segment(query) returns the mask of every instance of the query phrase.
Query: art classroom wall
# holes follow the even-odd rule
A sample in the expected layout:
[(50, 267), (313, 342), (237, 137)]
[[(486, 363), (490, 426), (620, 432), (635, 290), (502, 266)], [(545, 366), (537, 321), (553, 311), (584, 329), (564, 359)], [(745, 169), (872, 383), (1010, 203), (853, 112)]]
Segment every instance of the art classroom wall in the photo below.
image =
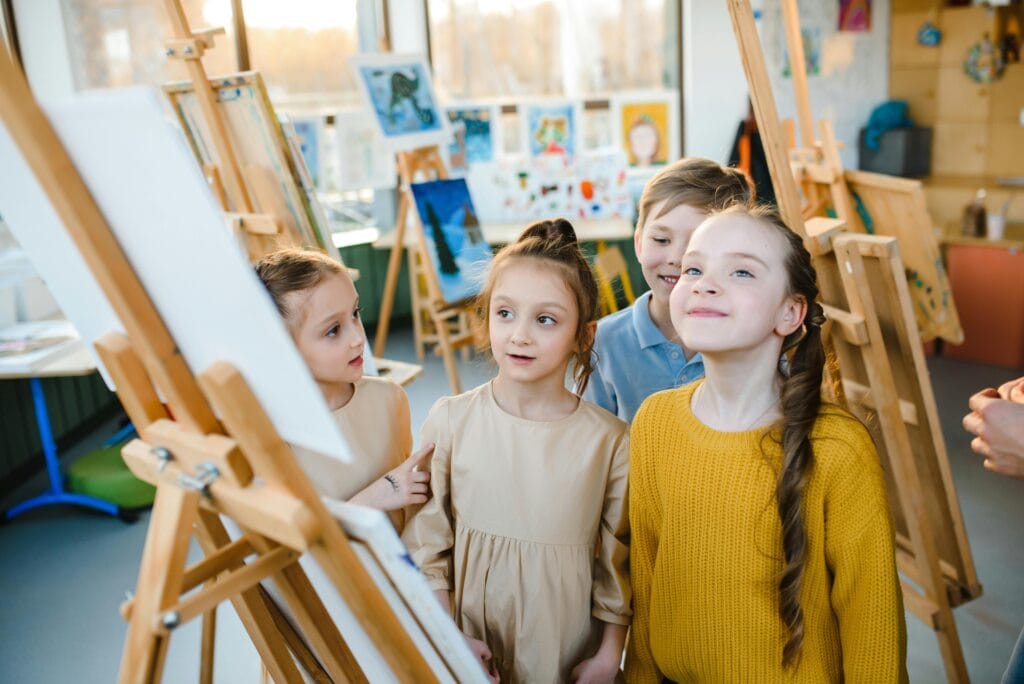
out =
[[(839, 2), (798, 1), (801, 24), (804, 28), (818, 29), (821, 40), (821, 75), (809, 76), (809, 91), (814, 119), (829, 118), (835, 123), (836, 136), (847, 145), (840, 153), (846, 168), (857, 168), (857, 135), (874, 107), (888, 98), (888, 53), (891, 0), (874, 0), (872, 4), (871, 30), (867, 32), (838, 32)], [(683, 1), (684, 96), (684, 154), (704, 156), (724, 162), (731, 148), (738, 125), (747, 112), (747, 87), (725, 2)], [(752, 1), (754, 8), (763, 10), (758, 25), (768, 70), (780, 117), (796, 119), (792, 80), (782, 76), (785, 38), (781, 7), (778, 2)]]

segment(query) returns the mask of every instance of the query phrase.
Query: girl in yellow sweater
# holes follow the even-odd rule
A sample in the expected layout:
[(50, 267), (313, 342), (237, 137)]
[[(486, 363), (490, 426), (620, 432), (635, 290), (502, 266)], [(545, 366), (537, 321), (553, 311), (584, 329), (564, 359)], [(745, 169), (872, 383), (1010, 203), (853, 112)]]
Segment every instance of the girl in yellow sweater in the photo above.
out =
[(905, 627), (884, 478), (871, 438), (860, 422), (836, 406), (822, 405), (820, 393), (825, 358), (819, 331), (824, 319), (809, 253), (776, 213), (760, 208), (735, 207), (709, 217), (694, 233), (682, 263), (682, 276), (670, 299), (671, 318), (686, 347), (704, 355), (706, 380), (653, 395), (641, 407), (632, 426), (630, 479), (631, 569), (635, 616), (625, 664), (630, 682), (689, 681), (712, 682), (899, 682), (907, 680)]

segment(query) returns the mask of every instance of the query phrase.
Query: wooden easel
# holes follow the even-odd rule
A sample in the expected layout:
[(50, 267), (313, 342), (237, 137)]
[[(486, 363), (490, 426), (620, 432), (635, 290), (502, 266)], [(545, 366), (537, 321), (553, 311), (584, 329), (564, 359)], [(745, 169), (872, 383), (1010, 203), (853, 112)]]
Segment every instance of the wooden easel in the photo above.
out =
[[(266, 174), (257, 173), (262, 168), (253, 168), (244, 173), (230, 139), (226, 122), (219, 106), (217, 91), (208, 78), (201, 59), (205, 51), (214, 48), (214, 36), (224, 32), (223, 27), (191, 31), (180, 0), (163, 0), (171, 25), (173, 38), (165, 43), (167, 58), (181, 60), (186, 66), (204, 123), (209, 132), (209, 140), (216, 163), (200, 163), (215, 195), (221, 203), (229, 227), (244, 240), (251, 262), (281, 247), (313, 245), (337, 259), (337, 252), (311, 221), (306, 225), (293, 219), (285, 208), (279, 189)], [(297, 193), (301, 196), (300, 184), (296, 178)]]
[[(728, 0), (729, 10), (782, 217), (789, 226), (802, 235), (813, 257), (827, 319), (826, 337), (839, 359), (833, 377), (841, 381), (842, 395), (835, 398), (866, 422), (874, 438), (887, 476), (891, 507), (896, 520), (898, 568), (907, 579), (902, 581), (905, 605), (935, 631), (949, 681), (967, 682), (968, 676), (951, 608), (981, 594), (965, 533), (906, 282), (896, 239), (843, 232), (846, 225), (842, 219), (812, 218), (806, 221), (777, 112), (754, 18), (748, 0)], [(798, 29), (789, 42), (795, 85), (804, 62)], [(784, 0), (788, 27), (797, 26), (795, 1)], [(808, 99), (799, 108), (809, 120)]]
[[(475, 339), (468, 327), (468, 318), (473, 313), (471, 303), (445, 303), (435, 272), (432, 267), (425, 234), (419, 221), (410, 185), (419, 177), (428, 180), (447, 179), (448, 173), (437, 146), (429, 146), (397, 154), (400, 180), (399, 203), (385, 283), (378, 320), (374, 348), (374, 356), (383, 356), (405, 244), (406, 227), (411, 215), (417, 228), (417, 247), (409, 247), (410, 286), (412, 291), (414, 334), (418, 357), (422, 358), (423, 344), (436, 343), (435, 352), (443, 357), (452, 394), (461, 393), (461, 384), (455, 356), (455, 350), (469, 347)], [(421, 289), (421, 283), (425, 283), (425, 296)]]
[[(963, 334), (942, 262), (939, 248), (925, 204), (923, 190), (919, 181), (871, 173), (844, 170), (839, 153), (841, 144), (836, 138), (832, 122), (826, 118), (818, 121), (820, 138), (816, 139), (808, 87), (796, 0), (783, 0), (782, 10), (791, 66), (801, 145), (796, 144), (796, 132), (787, 128), (791, 169), (804, 194), (803, 215), (805, 219), (824, 216), (829, 203), (848, 230), (859, 233), (871, 233), (899, 238), (903, 246), (902, 255), (911, 285), (910, 291), (921, 337), (925, 342), (939, 337), (956, 344), (963, 342)], [(853, 189), (873, 222), (872, 226), (866, 226), (854, 200)]]
[[(0, 117), (127, 332), (106, 334), (96, 346), (118, 389), (118, 396), (141, 436), (125, 448), (123, 457), (136, 475), (158, 487), (141, 563), (136, 594), (124, 611), (131, 617), (118, 681), (149, 683), (160, 679), (171, 633), (180, 625), (230, 599), (276, 682), (302, 682), (282, 635), (260, 592), (258, 581), (272, 577), (280, 587), (297, 623), (313, 644), (325, 671), (336, 681), (365, 681), (362, 672), (297, 562), (301, 553), (311, 552), (398, 679), (404, 682), (437, 681), (436, 676), (364, 567), (240, 373), (228, 363), (219, 362), (194, 376), (52, 127), (36, 103), (20, 70), (0, 51)], [(208, 554), (206, 558), (186, 568), (186, 556), (193, 531)], [(237, 521), (245, 536), (231, 542), (219, 518), (223, 515)]]

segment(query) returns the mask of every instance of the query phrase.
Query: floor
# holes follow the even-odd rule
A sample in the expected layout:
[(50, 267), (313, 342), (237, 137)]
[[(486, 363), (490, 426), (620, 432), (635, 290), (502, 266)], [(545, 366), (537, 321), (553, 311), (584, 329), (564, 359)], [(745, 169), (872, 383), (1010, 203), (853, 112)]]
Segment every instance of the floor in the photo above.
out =
[[(70, 508), (36, 510), (0, 528), (0, 586), (5, 598), (0, 604), (0, 679), (12, 682), (109, 682), (116, 679), (125, 626), (116, 608), (133, 587), (147, 526), (146, 517), (133, 524)], [(957, 609), (955, 615), (969, 670), (974, 682), (998, 682), (1024, 618), (1024, 589), (1020, 584), (1024, 564), (1024, 482), (988, 474), (968, 449), (969, 439), (959, 425), (969, 396), (980, 387), (996, 385), (1023, 372), (933, 357), (929, 363), (952, 469), (979, 577), (986, 590), (982, 597)], [(256, 654), (230, 607), (219, 610), (215, 681), (253, 684), (260, 680)], [(908, 665), (912, 682), (940, 682), (945, 680), (937, 645), (931, 630), (908, 614)], [(195, 622), (179, 628), (172, 639), (163, 681), (194, 682), (198, 674), (199, 628)], [(420, 424), (435, 399), (449, 391), (440, 358), (429, 355), (424, 374), (408, 388), (414, 426)], [(478, 358), (462, 363), (462, 382), (467, 389), (487, 380), (493, 373), (486, 361)], [(409, 330), (394, 331), (386, 355), (401, 360), (414, 360)], [(100, 444), (115, 426), (108, 426), (68, 451), (67, 460)], [(43, 488), (42, 478), (29, 482), (9, 500), (0, 502), (3, 508)]]

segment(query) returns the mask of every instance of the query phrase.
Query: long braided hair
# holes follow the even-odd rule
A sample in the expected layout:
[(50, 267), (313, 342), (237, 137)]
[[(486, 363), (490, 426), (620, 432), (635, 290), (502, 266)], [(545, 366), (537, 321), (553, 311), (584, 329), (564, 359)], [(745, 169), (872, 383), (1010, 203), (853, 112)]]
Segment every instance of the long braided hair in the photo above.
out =
[(807, 538), (803, 512), (803, 494), (813, 466), (814, 456), (809, 436), (821, 407), (821, 389), (826, 358), (821, 336), (821, 328), (825, 320), (811, 258), (800, 237), (788, 228), (775, 208), (763, 206), (737, 206), (726, 209), (726, 213), (744, 213), (765, 226), (775, 230), (787, 245), (785, 267), (788, 279), (788, 295), (807, 301), (807, 311), (802, 326), (783, 341), (784, 364), (779, 364), (782, 377), (781, 402), (782, 418), (779, 425), (783, 458), (776, 489), (777, 508), (782, 528), (782, 544), (785, 567), (778, 581), (780, 617), (788, 635), (783, 650), (783, 665), (787, 667), (795, 663), (801, 651), (804, 637), (804, 617), (800, 601), (807, 551)]

